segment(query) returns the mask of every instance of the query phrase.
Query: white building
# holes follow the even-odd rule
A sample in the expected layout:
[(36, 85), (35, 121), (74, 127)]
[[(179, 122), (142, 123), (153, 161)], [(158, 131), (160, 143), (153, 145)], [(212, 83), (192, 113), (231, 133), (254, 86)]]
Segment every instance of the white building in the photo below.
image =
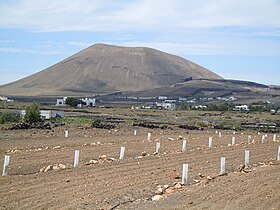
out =
[(242, 105), (238, 106), (234, 106), (236, 107), (232, 110), (237, 111), (249, 111), (250, 110), (248, 105)]
[[(40, 116), (42, 120), (48, 120), (52, 118), (64, 118), (64, 113), (63, 111), (49, 110), (40, 110)], [(26, 112), (26, 110), (21, 110), (20, 115), (23, 118), (25, 116)]]
[(165, 96), (158, 96), (158, 99), (161, 100), (166, 100), (168, 98)]
[(79, 99), (83, 102), (83, 106), (88, 106), (92, 107), (96, 106), (96, 99), (88, 98), (83, 98)]
[(66, 101), (67, 97), (63, 97), (62, 99), (57, 99), (56, 106), (65, 106), (66, 105)]
[(165, 103), (167, 102), (160, 103), (156, 102), (156, 105), (158, 108), (170, 110), (175, 110), (176, 108), (176, 104), (174, 103)]

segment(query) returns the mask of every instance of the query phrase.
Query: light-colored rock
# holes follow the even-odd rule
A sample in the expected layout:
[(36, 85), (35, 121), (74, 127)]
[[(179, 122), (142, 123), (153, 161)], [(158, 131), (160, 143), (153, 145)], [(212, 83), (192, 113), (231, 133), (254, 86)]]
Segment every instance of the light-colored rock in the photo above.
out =
[(66, 165), (59, 163), (58, 165), (60, 169), (66, 169)]
[(60, 149), (62, 147), (60, 146), (57, 146), (53, 147), (53, 149)]
[(152, 197), (152, 201), (158, 201), (164, 198), (163, 195), (156, 195)]
[(53, 170), (53, 166), (52, 165), (48, 165), (44, 170), (44, 172), (47, 172)]
[(183, 188), (182, 187), (182, 184), (180, 183), (176, 183), (174, 187), (174, 188), (179, 189)]
[(98, 157), (100, 158), (98, 159), (107, 159), (107, 155), (102, 155)]

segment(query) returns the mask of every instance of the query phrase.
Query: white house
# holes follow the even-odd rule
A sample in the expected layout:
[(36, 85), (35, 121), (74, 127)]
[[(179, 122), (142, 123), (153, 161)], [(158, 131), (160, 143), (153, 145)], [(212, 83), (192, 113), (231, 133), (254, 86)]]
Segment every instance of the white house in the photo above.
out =
[(248, 105), (242, 105), (238, 106), (234, 106), (236, 107), (232, 110), (237, 111), (249, 111), (250, 110)]
[(168, 98), (165, 96), (158, 96), (158, 99), (161, 100), (166, 100)]
[(57, 99), (56, 106), (65, 106), (66, 105), (66, 101), (67, 97), (63, 97), (62, 99)]
[(84, 104), (82, 105), (87, 106), (93, 107), (96, 106), (96, 99), (88, 98), (82, 98), (80, 99)]
[[(40, 110), (40, 116), (42, 120), (48, 120), (52, 118), (64, 118), (64, 113), (63, 111), (51, 110)], [(26, 112), (26, 110), (21, 110), (20, 115), (23, 118), (25, 116)]]
[(174, 103), (165, 103), (167, 102), (160, 103), (156, 102), (156, 106), (159, 108), (170, 110), (175, 110), (176, 108), (176, 104)]

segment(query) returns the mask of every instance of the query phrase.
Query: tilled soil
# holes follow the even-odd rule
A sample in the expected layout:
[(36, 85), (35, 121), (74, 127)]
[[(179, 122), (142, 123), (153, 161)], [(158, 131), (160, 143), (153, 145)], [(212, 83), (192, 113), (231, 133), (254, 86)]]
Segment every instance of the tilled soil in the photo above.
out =
[[(276, 141), (272, 141), (272, 134), (267, 136), (265, 143), (261, 143), (261, 136), (254, 132), (236, 133), (236, 146), (228, 145), (231, 143), (232, 131), (222, 131), (222, 139), (213, 130), (201, 131), (189, 131), (189, 133), (182, 129), (174, 130), (169, 130), (137, 128), (137, 136), (133, 135), (134, 128), (128, 127), (114, 130), (90, 129), (83, 129), (64, 126), (51, 131), (37, 130), (15, 131), (1, 131), (1, 152), (10, 155), (10, 164), (8, 170), (8, 176), (0, 177), (0, 209), (280, 209), (280, 161), (275, 160), (280, 140), (279, 133)], [(188, 184), (180, 186), (183, 162), (189, 164)], [(41, 168), (59, 163), (65, 165), (66, 169), (51, 170), (46, 172), (40, 172)], [(241, 167), (244, 163), (244, 150), (250, 150), (250, 168)], [(226, 157), (226, 175), (220, 176), (220, 157)], [(77, 168), (73, 168), (74, 150), (80, 150), (79, 164)], [(187, 138), (187, 152), (181, 152), (182, 138)], [(124, 160), (118, 160), (121, 146), (125, 146), (125, 153)], [(160, 154), (155, 154), (155, 141), (160, 141), (161, 145)], [(213, 139), (213, 147), (208, 149), (208, 139), (211, 135)], [(152, 142), (147, 142), (147, 135), (148, 131), (152, 132)], [(253, 143), (247, 144), (247, 135), (252, 135)], [(69, 138), (64, 138), (64, 130), (69, 130)], [(86, 164), (91, 160), (95, 160), (95, 164)]]

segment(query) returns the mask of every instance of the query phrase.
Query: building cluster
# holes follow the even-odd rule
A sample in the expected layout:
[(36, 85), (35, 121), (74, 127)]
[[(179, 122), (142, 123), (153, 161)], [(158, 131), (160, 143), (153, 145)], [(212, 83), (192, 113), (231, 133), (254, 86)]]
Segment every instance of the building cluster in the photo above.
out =
[[(91, 107), (95, 107), (96, 105), (96, 99), (90, 98), (80, 98), (79, 100), (81, 103), (76, 106), (79, 107), (84, 107), (82, 106)], [(68, 105), (66, 103), (67, 97), (64, 97), (60, 99), (57, 99), (56, 106), (64, 106)]]

